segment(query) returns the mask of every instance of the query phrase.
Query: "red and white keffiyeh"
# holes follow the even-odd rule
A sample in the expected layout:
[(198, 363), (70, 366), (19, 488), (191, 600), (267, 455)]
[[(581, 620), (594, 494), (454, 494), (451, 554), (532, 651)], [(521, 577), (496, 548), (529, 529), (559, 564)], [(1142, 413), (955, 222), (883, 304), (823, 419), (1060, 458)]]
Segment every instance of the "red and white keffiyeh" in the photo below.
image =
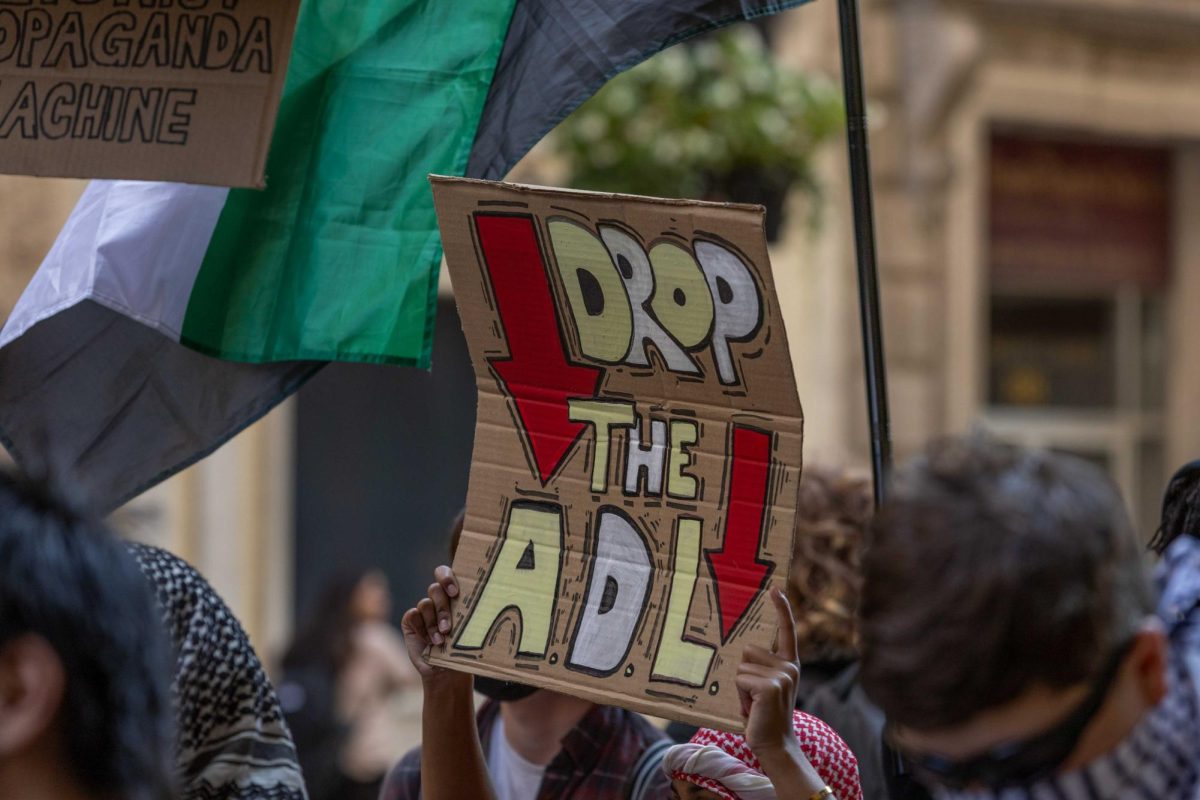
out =
[[(663, 759), (663, 769), (672, 780), (683, 780), (709, 790), (728, 800), (777, 800), (775, 790), (762, 771), (760, 764), (741, 735), (701, 728), (688, 743), (671, 747)], [(793, 715), (793, 727), (802, 751), (839, 800), (862, 800), (863, 796), (858, 773), (857, 759), (843, 740), (826, 724), (816, 717), (797, 711)]]

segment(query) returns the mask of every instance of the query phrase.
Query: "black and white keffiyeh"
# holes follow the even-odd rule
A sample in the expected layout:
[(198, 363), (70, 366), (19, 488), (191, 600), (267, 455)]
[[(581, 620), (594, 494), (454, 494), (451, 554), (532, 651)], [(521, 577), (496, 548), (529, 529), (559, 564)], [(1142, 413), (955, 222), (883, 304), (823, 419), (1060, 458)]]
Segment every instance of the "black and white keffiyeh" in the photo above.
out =
[(178, 719), (178, 756), (182, 800), (306, 800), (307, 796), (293, 744), (274, 691), (239, 622), (207, 582), (186, 562), (160, 549), (132, 543), (128, 548), (153, 586), (175, 651), (175, 672), (171, 683)]

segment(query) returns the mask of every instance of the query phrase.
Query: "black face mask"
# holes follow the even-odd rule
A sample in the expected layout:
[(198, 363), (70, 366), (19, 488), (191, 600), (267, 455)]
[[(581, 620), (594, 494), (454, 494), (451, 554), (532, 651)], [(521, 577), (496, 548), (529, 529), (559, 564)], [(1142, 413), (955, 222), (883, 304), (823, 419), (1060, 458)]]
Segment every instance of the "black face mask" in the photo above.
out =
[(514, 702), (525, 698), (536, 692), (537, 688), (520, 683), (482, 676), (474, 676), (474, 690), (490, 699), (499, 702)]
[(914, 754), (901, 751), (923, 783), (939, 785), (951, 790), (961, 790), (976, 786), (998, 789), (1030, 784), (1055, 772), (1075, 750), (1084, 731), (1103, 704), (1126, 656), (1132, 648), (1133, 640), (1129, 640), (1112, 654), (1085, 699), (1064, 718), (1047, 730), (1024, 740), (1003, 743), (977, 756), (959, 762), (933, 754)]

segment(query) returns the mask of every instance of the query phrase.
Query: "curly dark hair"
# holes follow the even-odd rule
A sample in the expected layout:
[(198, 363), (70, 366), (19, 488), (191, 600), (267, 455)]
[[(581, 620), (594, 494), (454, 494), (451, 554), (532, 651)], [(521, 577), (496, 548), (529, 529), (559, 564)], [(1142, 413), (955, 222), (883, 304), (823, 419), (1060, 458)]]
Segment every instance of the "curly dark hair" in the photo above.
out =
[(1096, 467), (1080, 460), (1040, 451), (1017, 449), (979, 435), (936, 442), (894, 478), (889, 499), (875, 519), (864, 558), (862, 685), (893, 722), (919, 730), (958, 725), (980, 712), (1011, 701), (1037, 682), (1058, 689), (1092, 678), (1112, 652), (1130, 636), (1153, 608), (1152, 595), (1137, 539), (1115, 487)]
[(165, 634), (151, 590), (128, 552), (97, 519), (54, 493), (46, 486), (0, 471), (0, 650), (19, 637), (37, 635), (52, 647), (62, 664), (67, 682), (60, 710), (65, 741), (64, 759), (79, 785), (97, 795), (142, 800), (163, 800), (174, 796), (174, 746), (172, 709), (168, 686), (171, 669)]
[(870, 477), (865, 473), (806, 466), (800, 483), (791, 574), (787, 594), (796, 612), (796, 629), (802, 662), (853, 660), (858, 654), (858, 633), (857, 614), (862, 583), (861, 561), (866, 532), (874, 510)]
[(1168, 483), (1164, 496), (1160, 524), (1150, 544), (1150, 549), (1161, 556), (1180, 535), (1188, 535), (1200, 538), (1200, 459), (1190, 463), (1178, 470)]

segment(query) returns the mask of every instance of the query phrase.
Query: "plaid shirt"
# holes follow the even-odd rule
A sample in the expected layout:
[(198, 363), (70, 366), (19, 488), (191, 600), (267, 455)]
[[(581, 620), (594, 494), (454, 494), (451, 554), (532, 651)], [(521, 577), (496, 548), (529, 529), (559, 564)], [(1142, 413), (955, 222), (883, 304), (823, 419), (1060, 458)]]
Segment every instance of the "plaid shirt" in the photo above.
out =
[[(578, 800), (611, 800), (628, 796), (630, 773), (644, 750), (655, 743), (666, 739), (665, 735), (638, 714), (615, 707), (596, 705), (562, 741), (562, 748), (546, 769), (536, 800), (558, 800), (563, 797)], [(379, 800), (418, 800), (421, 796), (420, 749), (416, 748), (404, 756), (388, 775)], [(484, 753), (489, 753), (490, 738), (498, 715), (499, 705), (489, 701), (478, 713), (477, 722)], [(670, 792), (669, 781), (660, 769), (654, 769), (645, 796), (667, 798)]]

